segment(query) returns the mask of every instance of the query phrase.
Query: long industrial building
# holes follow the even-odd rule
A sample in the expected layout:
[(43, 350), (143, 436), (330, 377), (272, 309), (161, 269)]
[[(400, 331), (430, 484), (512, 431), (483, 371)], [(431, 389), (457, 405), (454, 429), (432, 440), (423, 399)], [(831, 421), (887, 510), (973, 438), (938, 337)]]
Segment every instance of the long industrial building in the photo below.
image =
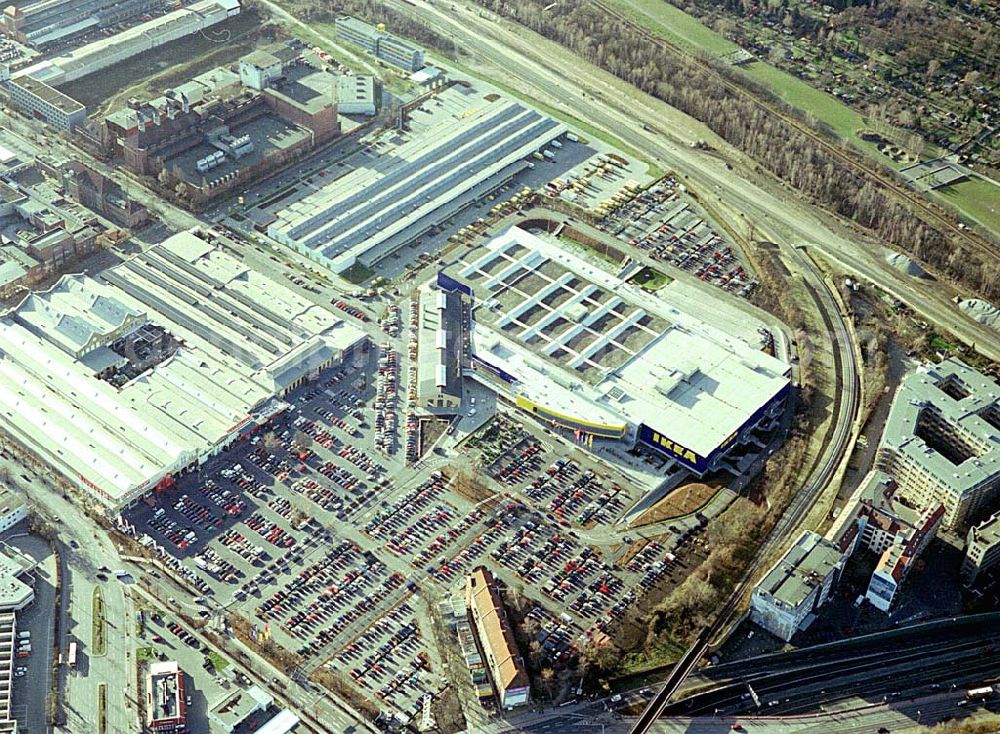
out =
[(408, 132), (397, 145), (384, 144), (366, 153), (367, 158), (348, 173), (280, 210), (268, 230), (269, 236), (339, 273), (360, 262), (368, 268), (455, 213), (453, 208), (496, 189), (529, 165), (525, 159), (565, 132), (565, 126), (511, 100), (494, 95), (469, 98), (471, 91), (450, 89), (435, 98), (454, 114), (435, 113), (435, 124)]
[(190, 5), (137, 25), (113, 36), (99, 40), (14, 72), (15, 77), (28, 76), (52, 86), (59, 86), (78, 79), (183, 37), (206, 29), (238, 14), (241, 9), (240, 0), (200, 0)]
[(111, 25), (123, 22), (141, 14), (159, 11), (165, 6), (165, 0), (37, 0), (17, 6), (11, 5), (4, 8), (0, 30), (19, 41), (40, 49), (56, 43), (65, 43), (83, 34), (100, 30)]
[[(460, 294), (471, 304), (471, 311), (452, 305), (437, 318), (454, 318), (469, 313), (469, 324), (444, 328), (444, 348), (468, 350), (466, 375), (488, 385), (515, 406), (552, 425), (589, 437), (649, 448), (699, 475), (722, 469), (739, 475), (752, 465), (764, 446), (763, 435), (778, 425), (790, 387), (789, 365), (740, 339), (683, 312), (627, 281), (627, 273), (612, 273), (567, 251), (560, 245), (514, 226), (438, 273), (434, 286), (442, 292)], [(435, 370), (439, 381), (448, 379), (449, 370)], [(452, 364), (453, 356), (439, 363)]]
[(81, 275), (64, 277), (48, 291), (33, 293), (0, 322), (0, 392), (4, 396), (0, 427), (103, 504), (113, 509), (128, 505), (152, 489), (169, 485), (177, 474), (195, 466), (284, 409), (280, 396), (365, 344), (365, 333), (191, 233), (181, 233), (101, 274), (101, 281)]

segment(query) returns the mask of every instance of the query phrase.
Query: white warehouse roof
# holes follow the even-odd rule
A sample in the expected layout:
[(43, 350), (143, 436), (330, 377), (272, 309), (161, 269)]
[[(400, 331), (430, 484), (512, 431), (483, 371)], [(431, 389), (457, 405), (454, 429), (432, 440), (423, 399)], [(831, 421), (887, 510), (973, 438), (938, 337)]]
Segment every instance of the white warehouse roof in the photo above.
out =
[[(87, 486), (113, 507), (132, 500), (165, 476), (212, 452), (245, 425), (273, 413), (273, 397), (310, 370), (337, 361), (343, 351), (364, 338), (364, 332), (285, 287), (248, 270), (241, 262), (189, 233), (181, 233), (101, 274), (103, 283), (82, 275), (66, 276), (49, 291), (28, 296), (17, 309), (0, 320), (0, 426), (75, 481)], [(177, 344), (176, 351), (144, 371), (118, 387), (98, 377), (87, 359), (79, 359), (74, 348), (103, 336), (105, 345), (131, 335), (137, 327), (165, 329)], [(71, 337), (46, 325), (66, 322), (81, 326)], [(128, 360), (102, 344), (96, 348), (126, 364)], [(86, 303), (102, 304), (87, 316)], [(133, 323), (126, 316), (143, 317)]]
[(790, 384), (789, 366), (760, 348), (677, 309), (661, 299), (627, 282), (627, 274), (614, 274), (567, 251), (555, 243), (513, 226), (445, 271), (444, 275), (471, 289), (475, 297), (472, 331), (472, 351), (477, 359), (512, 378), (510, 390), (521, 406), (553, 420), (568, 419), (567, 425), (594, 426), (607, 436), (644, 426), (670, 438), (669, 448), (678, 443), (704, 461), (782, 396)]

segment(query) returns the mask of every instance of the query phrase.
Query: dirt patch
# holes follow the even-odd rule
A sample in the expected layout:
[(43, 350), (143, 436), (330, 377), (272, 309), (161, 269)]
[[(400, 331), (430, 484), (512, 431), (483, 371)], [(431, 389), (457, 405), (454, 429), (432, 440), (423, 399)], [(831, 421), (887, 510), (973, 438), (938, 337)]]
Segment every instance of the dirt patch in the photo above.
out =
[(448, 420), (441, 418), (426, 418), (420, 420), (419, 426), (420, 432), (420, 438), (419, 442), (420, 454), (422, 457), (427, 451), (445, 432), (449, 424)]
[(431, 708), (433, 719), (436, 725), (436, 730), (444, 734), (453, 734), (466, 730), (466, 721), (462, 711), (457, 692), (449, 685), (439, 693), (432, 701)]
[(721, 481), (711, 481), (707, 483), (693, 482), (682, 485), (672, 491), (655, 505), (643, 513), (634, 523), (634, 527), (640, 527), (665, 520), (690, 514), (703, 506), (723, 487)]
[(495, 499), (498, 495), (488, 487), (479, 473), (462, 470), (457, 473), (451, 487), (456, 493), (477, 504), (486, 500)]

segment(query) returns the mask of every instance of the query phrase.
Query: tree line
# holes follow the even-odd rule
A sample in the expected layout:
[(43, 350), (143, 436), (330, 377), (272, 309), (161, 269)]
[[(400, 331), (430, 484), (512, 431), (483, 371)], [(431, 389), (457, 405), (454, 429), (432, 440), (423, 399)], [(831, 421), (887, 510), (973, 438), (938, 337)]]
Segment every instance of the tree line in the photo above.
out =
[[(925, 262), (929, 266), (986, 297), (1000, 297), (1000, 260), (984, 257), (964, 243), (941, 232), (885, 190), (866, 173), (831, 155), (793, 124), (734, 91), (700, 63), (665, 50), (631, 26), (622, 23), (597, 6), (574, 0), (559, 3), (557, 10), (546, 11), (546, 0), (477, 0), (484, 7), (570, 49), (601, 68), (700, 121), (732, 145), (748, 154), (774, 175), (800, 190), (816, 203), (872, 231), (879, 239)], [(757, 95), (765, 93), (759, 88), (753, 89)]]

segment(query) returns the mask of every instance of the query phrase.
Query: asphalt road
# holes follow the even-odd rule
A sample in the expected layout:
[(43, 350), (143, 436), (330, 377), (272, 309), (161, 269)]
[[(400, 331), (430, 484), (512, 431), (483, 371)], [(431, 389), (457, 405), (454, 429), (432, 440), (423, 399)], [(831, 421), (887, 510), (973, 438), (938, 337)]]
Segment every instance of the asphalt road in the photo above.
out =
[[(64, 590), (70, 600), (70, 609), (64, 609), (58, 649), (66, 655), (70, 640), (78, 641), (78, 666), (76, 670), (64, 672), (68, 720), (67, 731), (91, 731), (97, 718), (97, 693), (99, 684), (104, 683), (108, 686), (107, 734), (130, 734), (139, 730), (134, 701), (134, 627), (130, 603), (126, 598), (126, 587), (112, 577), (105, 583), (96, 578), (97, 569), (103, 564), (113, 569), (119, 566), (117, 551), (106, 535), (88, 522), (79, 522), (83, 514), (59, 492), (54, 490), (36, 474), (12, 459), (6, 457), (1, 464), (9, 469), (12, 483), (28, 495), (40, 513), (56, 526), (59, 534), (59, 547), (64, 566)], [(108, 623), (107, 654), (98, 656), (92, 653), (92, 626), (93, 590), (96, 585), (102, 585)]]
[[(730, 170), (719, 156), (689, 147), (691, 141), (703, 138), (725, 150), (730, 148), (702, 124), (647, 96), (648, 104), (636, 105), (634, 99), (635, 89), (573, 55), (509, 23), (499, 21), (480, 7), (453, 2), (446, 8), (419, 0), (396, 0), (393, 4), (461, 42), (462, 47), (483, 63), (495, 66), (494, 76), (528, 95), (613, 133), (624, 142), (689, 179), (707, 198), (714, 197), (756, 224), (758, 232), (777, 242), (813, 243), (848, 270), (881, 285), (924, 316), (995, 359), (1000, 359), (1000, 342), (993, 331), (967, 317), (950, 302), (952, 291), (907, 277), (884, 261), (882, 248), (859, 239), (853, 232), (839, 232), (827, 223), (828, 216), (759, 175), (752, 175), (752, 162), (743, 173)], [(734, 152), (734, 158), (746, 159)]]
[(14, 658), (14, 666), (27, 668), (23, 676), (14, 676), (12, 686), (12, 716), (18, 720), (18, 733), (23, 734), (41, 734), (47, 731), (46, 703), (50, 692), (50, 675), (53, 650), (53, 621), (51, 613), (55, 602), (55, 588), (56, 562), (48, 543), (40, 537), (27, 533), (27, 522), (22, 522), (4, 537), (4, 541), (33, 557), (39, 564), (35, 572), (34, 601), (27, 609), (17, 614), (17, 632), (30, 631), (33, 654), (25, 658)]

